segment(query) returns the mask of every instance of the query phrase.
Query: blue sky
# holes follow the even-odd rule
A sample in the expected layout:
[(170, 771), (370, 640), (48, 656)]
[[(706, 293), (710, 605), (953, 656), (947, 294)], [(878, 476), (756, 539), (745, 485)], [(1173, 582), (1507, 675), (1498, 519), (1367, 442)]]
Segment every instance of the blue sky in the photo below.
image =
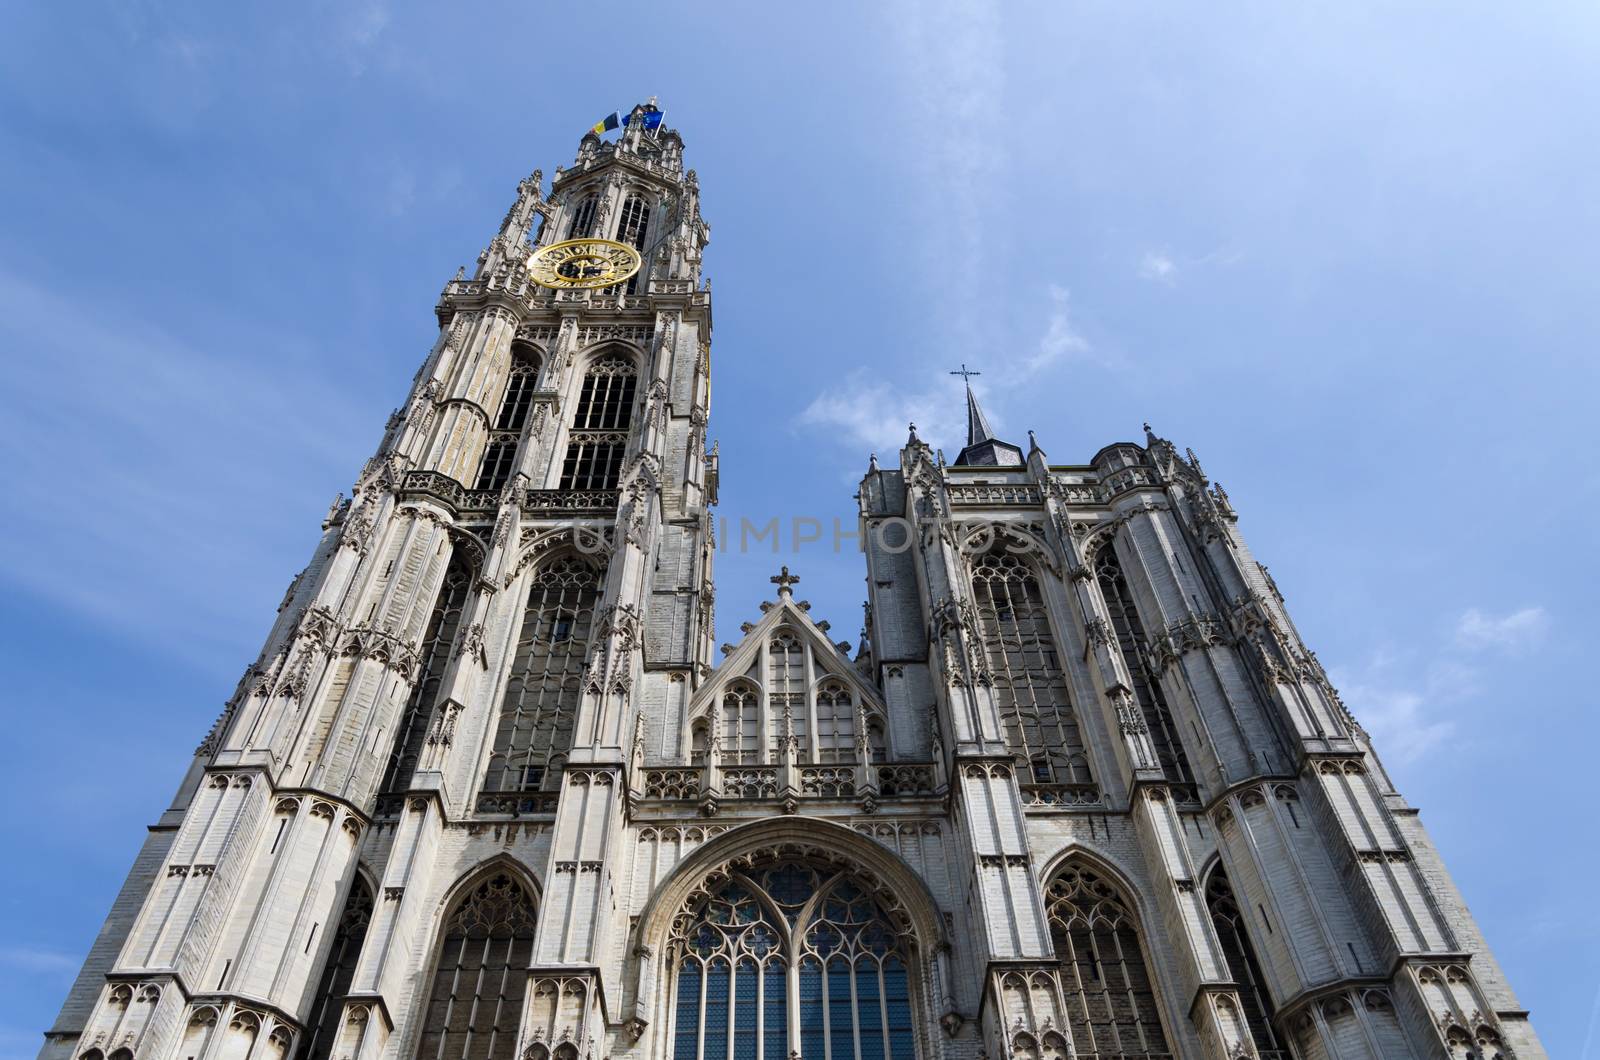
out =
[[(0, 1057), (32, 1056), (141, 839), (261, 638), (334, 493), (347, 487), (431, 343), (437, 291), (490, 237), (522, 175), (569, 161), (583, 129), (609, 111), (658, 94), (702, 179), (716, 305), (714, 435), (722, 441), (724, 516), (854, 522), (853, 490), (872, 449), (892, 463), (908, 419), (953, 453), (960, 428), (958, 363), (972, 364), (995, 427), (1070, 464), (1152, 422), (1224, 482), (1298, 621), (1423, 816), (1553, 1055), (1600, 1059), (1600, 916), (1594, 903), (1592, 623), (1600, 475), (1593, 460), (1600, 329), (1600, 10), (1589, 4), (970, 3), (810, 4), (785, 14), (763, 5), (406, 6), (359, 0), (326, 4), (4, 4), (0, 56), (0, 281), (3, 652), (9, 740), (0, 846), (8, 863), (0, 926)], [(860, 557), (822, 547), (719, 557), (719, 632), (730, 640), (787, 562), (819, 615), (853, 637), (863, 593)]]

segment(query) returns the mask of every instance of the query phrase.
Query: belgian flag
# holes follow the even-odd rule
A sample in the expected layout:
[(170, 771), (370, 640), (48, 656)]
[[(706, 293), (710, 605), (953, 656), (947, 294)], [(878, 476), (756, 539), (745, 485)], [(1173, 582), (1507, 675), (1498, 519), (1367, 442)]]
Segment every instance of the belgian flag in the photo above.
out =
[(619, 112), (614, 111), (592, 127), (591, 131), (597, 135), (600, 135), (607, 131), (619, 128), (622, 122)]

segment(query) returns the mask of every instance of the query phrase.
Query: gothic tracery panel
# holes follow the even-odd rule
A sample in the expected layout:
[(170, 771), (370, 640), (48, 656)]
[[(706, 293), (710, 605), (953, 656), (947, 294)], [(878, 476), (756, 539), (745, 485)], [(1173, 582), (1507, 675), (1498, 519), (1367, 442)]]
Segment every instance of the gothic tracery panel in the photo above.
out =
[(1160, 1019), (1155, 990), (1140, 942), (1137, 918), (1127, 899), (1095, 870), (1080, 864), (1070, 864), (1053, 878), (1044, 897), (1056, 954), (1061, 966), (1061, 983), (1075, 1054), (1110, 1060), (1154, 1060), (1171, 1056)]
[(535, 915), (532, 899), (523, 886), (506, 872), (497, 872), (469, 891), (447, 917), (432, 976), (417, 1060), (510, 1060), (514, 1056), (528, 968), (532, 961)]
[(559, 488), (566, 490), (614, 489), (617, 485), (632, 418), (638, 373), (632, 360), (622, 355), (612, 354), (597, 359), (586, 372), (571, 422)]
[(592, 639), (596, 605), (603, 588), (604, 572), (577, 556), (560, 556), (544, 564), (532, 574), (519, 634), (506, 682), (485, 787), (488, 791), (532, 791), (557, 784), (554, 767), (571, 746), (574, 720), (581, 696), (584, 669)]
[(1032, 782), (1042, 784), (1092, 784), (1093, 778), (1036, 573), (1016, 555), (993, 551), (976, 559), (971, 568), (980, 637), (1008, 747), (1025, 764)]
[(796, 1054), (806, 1060), (915, 1060), (911, 987), (912, 954), (909, 944), (866, 889), (845, 872), (802, 862), (771, 863), (731, 877), (677, 920), (671, 952), (676, 978), (673, 993), (673, 1060), (784, 1060)]
[(515, 458), (528, 417), (537, 385), (539, 370), (538, 359), (526, 347), (519, 345), (513, 347), (513, 359), (502, 400), (481, 461), (475, 488), (481, 490), (500, 490), (515, 470)]

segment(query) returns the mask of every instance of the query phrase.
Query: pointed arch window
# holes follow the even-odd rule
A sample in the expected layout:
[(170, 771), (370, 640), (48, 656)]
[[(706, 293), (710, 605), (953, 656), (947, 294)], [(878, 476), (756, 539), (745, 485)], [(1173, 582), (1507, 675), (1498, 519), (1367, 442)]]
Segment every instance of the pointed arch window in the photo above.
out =
[(842, 681), (828, 680), (820, 685), (817, 692), (817, 757), (820, 762), (841, 763), (855, 762), (857, 758), (856, 717), (857, 710), (849, 688)]
[(1015, 555), (996, 551), (981, 556), (972, 565), (972, 578), (979, 630), (1008, 748), (1026, 767), (1033, 784), (1093, 785), (1092, 774), (1050, 625), (1038, 578), (1033, 569)]
[(1275, 1010), (1251, 942), (1245, 920), (1225, 871), (1219, 864), (1211, 874), (1205, 893), (1207, 908), (1239, 996), (1254, 1044), (1263, 1060), (1286, 1060), (1290, 1055), (1287, 1045), (1278, 1038), (1273, 1026)]
[(296, 1060), (328, 1060), (336, 1043), (341, 1024), (344, 1001), (348, 994), (373, 911), (373, 894), (363, 876), (357, 874), (346, 902), (320, 980), (301, 1049)]
[(458, 549), (451, 557), (418, 653), (417, 675), (397, 729), (380, 791), (386, 794), (406, 791), (410, 788), (438, 702), (444, 678), (461, 638), (464, 611), (474, 579), (474, 571), (465, 551)]
[(573, 214), (569, 224), (566, 239), (584, 238), (591, 235), (598, 207), (598, 194), (591, 192), (581, 200)]
[(538, 359), (525, 346), (513, 345), (513, 358), (504, 394), (482, 458), (475, 488), (482, 490), (500, 490), (514, 471), (516, 453), (527, 421), (538, 379), (539, 367)]
[(1194, 779), (1173, 718), (1146, 650), (1146, 635), (1132, 593), (1117, 557), (1113, 541), (1107, 541), (1096, 553), (1094, 567), (1096, 578), (1106, 602), (1116, 642), (1134, 686), (1134, 695), (1144, 715), (1151, 740), (1166, 779), (1181, 784), (1192, 785)]
[[(623, 204), (616, 240), (627, 244), (644, 254), (646, 246), (645, 242), (650, 220), (651, 210), (647, 200), (639, 195), (630, 195)], [(625, 287), (627, 294), (635, 294), (642, 277), (647, 275), (650, 263), (646, 261), (641, 266), (640, 270), (627, 280)]]
[(574, 719), (582, 694), (582, 679), (593, 632), (596, 605), (603, 589), (604, 572), (573, 555), (550, 560), (533, 574), (502, 702), (485, 787), (486, 791), (533, 791), (555, 786), (560, 763), (571, 746)]
[(805, 1060), (916, 1060), (910, 942), (868, 890), (850, 874), (806, 863), (774, 864), (732, 877), (680, 917), (668, 957), (677, 977), (672, 992), (673, 1060), (786, 1060), (796, 1053)]
[(528, 968), (532, 962), (535, 912), (531, 898), (523, 886), (508, 874), (500, 871), (470, 890), (447, 917), (432, 977), (417, 1060), (510, 1060), (514, 1057)]
[(604, 490), (616, 488), (627, 443), (636, 390), (637, 373), (632, 360), (621, 355), (608, 355), (597, 360), (586, 373), (571, 424), (560, 484), (562, 490)]
[(1169, 1060), (1171, 1054), (1165, 1038), (1154, 987), (1140, 943), (1137, 918), (1128, 900), (1095, 870), (1074, 862), (1057, 874), (1047, 889), (1045, 900), (1073, 1042), (1078, 1055), (1111, 1060)]
[(755, 688), (748, 685), (740, 684), (730, 687), (723, 695), (721, 705), (721, 721), (723, 732), (721, 743), (721, 760), (729, 764), (755, 764), (761, 761), (761, 741), (759, 721), (759, 696)]

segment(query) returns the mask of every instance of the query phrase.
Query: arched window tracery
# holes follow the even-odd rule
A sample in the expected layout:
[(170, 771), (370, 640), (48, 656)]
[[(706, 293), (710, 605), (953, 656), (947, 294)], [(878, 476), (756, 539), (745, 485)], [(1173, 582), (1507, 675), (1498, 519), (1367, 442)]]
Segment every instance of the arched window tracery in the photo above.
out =
[(1131, 591), (1116, 554), (1113, 542), (1108, 540), (1097, 551), (1094, 562), (1094, 571), (1107, 606), (1116, 642), (1134, 686), (1133, 692), (1146, 720), (1146, 726), (1165, 777), (1175, 783), (1192, 784), (1194, 779), (1179, 734), (1146, 649), (1146, 635)]
[(338, 1037), (344, 1001), (348, 994), (373, 910), (373, 895), (364, 877), (358, 873), (345, 904), (320, 980), (297, 1060), (328, 1060)]
[(379, 789), (383, 794), (409, 790), (437, 706), (444, 678), (461, 636), (464, 611), (474, 579), (474, 570), (464, 551), (458, 549), (452, 556), (439, 591), (418, 655), (417, 675), (397, 728), (385, 774)]
[(573, 214), (568, 227), (566, 239), (584, 238), (593, 235), (592, 230), (598, 206), (598, 195), (592, 191), (582, 199)]
[(677, 978), (673, 991), (673, 1060), (786, 1060), (795, 1052), (805, 1060), (915, 1060), (909, 943), (866, 889), (846, 871), (799, 862), (781, 862), (734, 875), (677, 920), (671, 952)]
[(513, 347), (513, 358), (502, 400), (482, 458), (475, 488), (482, 490), (499, 490), (506, 484), (515, 468), (515, 459), (537, 386), (539, 371), (538, 359), (528, 348), (518, 345)]
[(1009, 750), (1026, 764), (1033, 783), (1091, 785), (1093, 780), (1063, 668), (1060, 662), (1038, 578), (1031, 567), (1014, 554), (996, 551), (978, 557), (972, 564), (972, 580), (980, 635)]
[(1245, 920), (1225, 871), (1218, 865), (1212, 872), (1205, 891), (1207, 908), (1239, 995), (1254, 1044), (1262, 1058), (1286, 1058), (1290, 1055), (1287, 1045), (1280, 1041), (1273, 1026), (1275, 1011), (1270, 994), (1250, 940)]
[(596, 490), (616, 488), (627, 443), (636, 390), (637, 372), (633, 361), (625, 356), (613, 354), (600, 358), (591, 365), (585, 375), (571, 423), (560, 483), (560, 489)]
[(532, 898), (522, 884), (507, 873), (498, 871), (466, 893), (447, 917), (433, 973), (418, 1051), (418, 1060), (513, 1060), (528, 970), (532, 960), (536, 918)]
[(593, 632), (596, 605), (603, 590), (604, 572), (576, 556), (564, 556), (548, 561), (533, 574), (501, 706), (485, 788), (489, 791), (532, 791), (555, 785), (556, 767), (571, 747), (574, 719), (582, 694), (582, 679)]
[[(643, 254), (646, 248), (645, 242), (651, 215), (650, 205), (644, 197), (631, 194), (624, 203), (619, 222), (616, 239), (633, 247)], [(635, 294), (642, 280), (649, 273), (650, 261), (645, 261), (638, 272), (628, 279), (625, 284), (626, 294)]]
[(1046, 891), (1045, 900), (1076, 1055), (1112, 1060), (1167, 1060), (1171, 1054), (1165, 1038), (1154, 987), (1139, 940), (1138, 920), (1127, 899), (1096, 870), (1074, 861), (1055, 876)]

